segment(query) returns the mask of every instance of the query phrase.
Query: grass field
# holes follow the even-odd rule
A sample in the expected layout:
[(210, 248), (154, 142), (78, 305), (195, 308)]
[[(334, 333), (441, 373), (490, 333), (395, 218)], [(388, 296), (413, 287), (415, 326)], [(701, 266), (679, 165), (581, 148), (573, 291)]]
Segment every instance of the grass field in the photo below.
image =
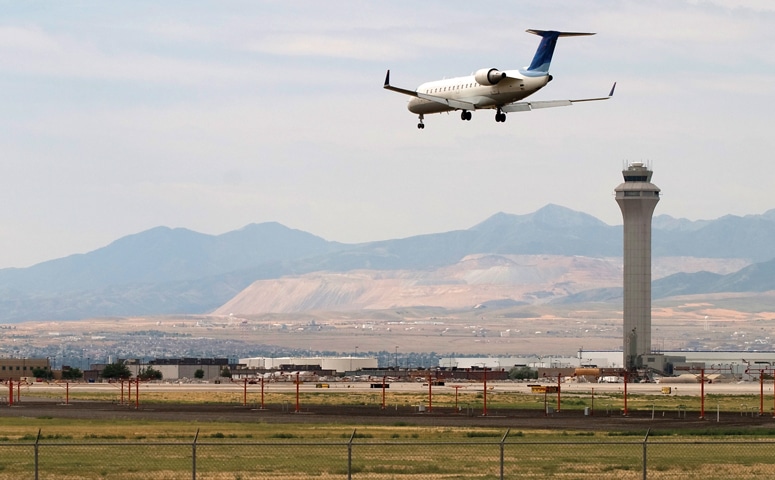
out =
[[(261, 393), (253, 389), (244, 396), (242, 391), (180, 392), (141, 391), (140, 402), (145, 405), (162, 403), (185, 404), (242, 404), (245, 399), (253, 406), (261, 403)], [(629, 411), (652, 410), (660, 412), (700, 411), (702, 399), (695, 395), (656, 395), (628, 394), (627, 405)], [(302, 391), (299, 395), (299, 404), (304, 407), (319, 405), (365, 405), (380, 406), (382, 402), (381, 392), (348, 391), (344, 393), (328, 391)], [(488, 409), (528, 409), (543, 410), (545, 403), (554, 408), (557, 404), (557, 394), (529, 394), (510, 392), (488, 392), (487, 399)], [(624, 406), (624, 395), (620, 393), (598, 393), (594, 395), (574, 393), (561, 393), (561, 408), (565, 410), (581, 410), (593, 408), (599, 411), (620, 411)], [(706, 393), (704, 406), (707, 413), (718, 409), (725, 412), (758, 412), (760, 405), (760, 397), (754, 394), (719, 395)], [(461, 391), (457, 396), (448, 390), (436, 390), (432, 397), (432, 406), (442, 408), (466, 408), (483, 409), (484, 396), (481, 391)], [(385, 403), (387, 407), (429, 405), (429, 395), (425, 392), (386, 393)], [(71, 389), (69, 393), (70, 402), (80, 400), (114, 402), (120, 401), (121, 395), (118, 390), (109, 392), (79, 391)], [(265, 392), (263, 401), (267, 404), (296, 404), (295, 391), (279, 392)], [(62, 394), (57, 392), (32, 392), (24, 395), (33, 398), (62, 399)], [(773, 414), (773, 395), (765, 395), (763, 403), (764, 414)], [(129, 397), (125, 390), (124, 402), (135, 402), (135, 397)]]
[[(507, 430), (496, 428), (421, 427), (398, 422), (389, 426), (325, 424), (277, 424), (230, 422), (155, 422), (131, 420), (94, 421), (41, 418), (0, 418), (0, 479), (30, 478), (33, 467), (33, 447), (42, 431), (38, 444), (39, 466), (44, 478), (97, 478), (101, 479), (190, 478), (196, 457), (197, 478), (217, 479), (280, 478), (346, 478), (349, 463), (353, 478), (383, 479), (430, 479), (499, 478), (501, 447), (506, 478), (642, 478), (644, 432), (623, 433), (537, 430), (510, 432), (501, 446)], [(770, 454), (775, 443), (762, 440), (763, 431), (742, 436), (740, 431), (717, 432), (711, 440), (697, 432), (665, 432), (648, 442), (649, 478), (771, 478), (775, 473), (775, 458)]]
[[(257, 416), (248, 421), (153, 421), (140, 418), (100, 420), (58, 418), (31, 413), (28, 417), (0, 417), (0, 479), (32, 478), (36, 447), (41, 478), (158, 479), (192, 478), (193, 468), (198, 479), (251, 479), (346, 478), (365, 479), (498, 479), (502, 468), (505, 478), (609, 478), (614, 479), (643, 478), (644, 451), (649, 478), (692, 479), (775, 478), (775, 427), (675, 429), (663, 428), (653, 433), (644, 447), (647, 424), (635, 423), (632, 431), (597, 431), (530, 428), (508, 431), (505, 427), (433, 426), (414, 424), (411, 418), (398, 418), (391, 424), (371, 424), (358, 418), (338, 419), (337, 423), (270, 423)], [(188, 403), (238, 405), (244, 400), (241, 392), (142, 392), (142, 405)], [(631, 410), (676, 412), (700, 409), (697, 396), (629, 395), (628, 405)], [(382, 394), (349, 391), (345, 392), (302, 392), (299, 403), (309, 408), (319, 405), (365, 405), (378, 407)], [(508, 392), (488, 393), (488, 409), (543, 409), (545, 396)], [(757, 395), (708, 395), (705, 408), (733, 412), (759, 407)], [(427, 404), (427, 394), (394, 392), (387, 395), (388, 406)], [(595, 395), (595, 409), (617, 411), (624, 405), (621, 393)], [(562, 396), (562, 409), (576, 411), (591, 405), (591, 395), (567, 393)], [(75, 390), (70, 398), (117, 402), (117, 395)], [(458, 405), (481, 408), (484, 397), (480, 391), (459, 394)], [(294, 392), (267, 393), (265, 401), (274, 405), (296, 402)], [(456, 399), (454, 393), (441, 392), (433, 396), (434, 408), (452, 408)], [(247, 400), (255, 404), (259, 397), (252, 391)], [(556, 406), (556, 395), (547, 396), (548, 404)], [(771, 395), (764, 405), (771, 405)]]

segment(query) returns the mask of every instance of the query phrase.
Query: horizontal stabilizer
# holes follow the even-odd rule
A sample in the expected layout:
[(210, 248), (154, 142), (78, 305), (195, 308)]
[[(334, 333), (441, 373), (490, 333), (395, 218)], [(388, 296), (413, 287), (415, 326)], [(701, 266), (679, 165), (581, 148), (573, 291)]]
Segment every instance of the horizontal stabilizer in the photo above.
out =
[(532, 29), (527, 29), (526, 32), (541, 36), (543, 37), (549, 35), (555, 35), (558, 37), (585, 36), (595, 35), (597, 33), (585, 32), (565, 32), (551, 31)]

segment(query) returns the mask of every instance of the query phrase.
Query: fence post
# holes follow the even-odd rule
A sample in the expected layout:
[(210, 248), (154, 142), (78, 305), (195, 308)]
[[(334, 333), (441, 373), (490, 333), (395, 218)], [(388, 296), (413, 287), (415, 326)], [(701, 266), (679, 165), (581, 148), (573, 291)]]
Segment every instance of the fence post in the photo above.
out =
[(41, 435), (41, 429), (39, 429), (37, 437), (34, 446), (34, 476), (35, 480), (39, 480), (39, 442)]
[(353, 441), (356, 431), (356, 429), (354, 429), (348, 442), (348, 455), (347, 476), (348, 480), (352, 480), (352, 445)]
[(199, 433), (199, 428), (197, 428), (194, 439), (193, 438), (192, 449), (192, 480), (196, 480), (196, 455), (197, 441)]
[(650, 427), (647, 431), (643, 441), (642, 464), (642, 468), (643, 480), (647, 480), (647, 443), (650, 432)]
[(500, 445), (500, 480), (504, 480), (504, 464), (505, 460), (504, 459), (505, 441), (508, 435), (509, 435), (510, 429), (507, 429), (501, 440)]

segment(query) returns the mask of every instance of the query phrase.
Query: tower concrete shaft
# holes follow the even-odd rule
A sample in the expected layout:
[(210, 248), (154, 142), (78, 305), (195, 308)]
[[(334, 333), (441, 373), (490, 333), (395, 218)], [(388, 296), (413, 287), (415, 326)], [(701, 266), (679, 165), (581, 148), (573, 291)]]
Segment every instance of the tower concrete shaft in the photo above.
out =
[(623, 330), (624, 334), (623, 347), (625, 367), (631, 369), (642, 365), (642, 356), (651, 354), (651, 225), (653, 212), (659, 200), (660, 189), (651, 182), (652, 171), (640, 163), (631, 163), (627, 169), (622, 171), (624, 182), (615, 189), (616, 199), (623, 216), (623, 264), (624, 268), (623, 283)]

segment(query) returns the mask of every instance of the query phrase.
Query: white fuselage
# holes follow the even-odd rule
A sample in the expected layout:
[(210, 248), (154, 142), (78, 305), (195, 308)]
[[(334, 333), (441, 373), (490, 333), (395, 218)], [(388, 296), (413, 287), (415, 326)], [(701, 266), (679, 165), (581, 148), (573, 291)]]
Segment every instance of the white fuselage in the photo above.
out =
[[(484, 108), (496, 108), (525, 98), (534, 93), (546, 85), (550, 78), (548, 74), (539, 76), (526, 76), (518, 70), (510, 70), (505, 72), (508, 76), (494, 85), (482, 85), (476, 81), (474, 76), (452, 78), (424, 83), (417, 88), (417, 92), (443, 98), (468, 102), (474, 104), (477, 109)], [(412, 98), (408, 104), (408, 111), (417, 114), (429, 114), (450, 111), (458, 109), (438, 102), (419, 98)]]

